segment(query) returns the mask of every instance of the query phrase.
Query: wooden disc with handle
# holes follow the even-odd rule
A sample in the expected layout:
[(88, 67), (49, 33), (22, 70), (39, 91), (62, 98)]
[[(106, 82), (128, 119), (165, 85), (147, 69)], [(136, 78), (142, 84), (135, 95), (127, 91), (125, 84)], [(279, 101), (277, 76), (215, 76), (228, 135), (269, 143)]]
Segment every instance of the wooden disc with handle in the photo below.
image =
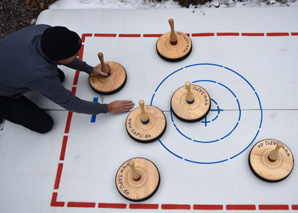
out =
[(126, 120), (126, 129), (129, 136), (133, 139), (138, 142), (147, 143), (155, 141), (159, 139), (164, 133), (166, 129), (167, 121), (166, 123), (166, 118), (164, 114), (161, 110), (154, 106), (144, 105), (144, 100), (139, 100), (139, 106), (129, 113)]
[(197, 85), (192, 84), (188, 81), (187, 81), (184, 86), (183, 86), (176, 90), (172, 96), (171, 101), (171, 109), (174, 115), (179, 119), (186, 122), (194, 122), (199, 121), (205, 117), (208, 113), (210, 110), (211, 104), (211, 100), (209, 95), (207, 91), (203, 88)]
[(259, 178), (265, 181), (270, 182), (278, 182), (283, 180), (288, 177), (293, 169), (294, 165), (294, 158), (292, 153), (290, 149), (286, 145), (279, 141), (274, 139), (267, 139), (261, 141), (254, 145), (250, 152), (249, 157), (249, 164), (250, 168), (255, 175)]
[(89, 76), (89, 83), (92, 89), (100, 94), (108, 95), (109, 94), (113, 94), (121, 90), (124, 86), (126, 82), (127, 78), (126, 70), (124, 68), (121, 64), (111, 61), (104, 62), (103, 55), (102, 53), (98, 53), (98, 57), (101, 62), (101, 64), (99, 64), (95, 67), (101, 66), (102, 73), (103, 72), (104, 72), (108, 74), (108, 76), (104, 76), (97, 74), (91, 73)]
[(154, 195), (158, 188), (160, 183), (160, 174), (158, 169), (154, 163), (147, 159), (143, 158), (133, 158), (123, 163), (118, 170), (116, 174), (115, 183), (116, 181), (116, 187), (119, 193), (125, 198), (131, 201), (143, 201), (148, 199)]
[(156, 49), (159, 56), (164, 59), (168, 61), (179, 61), (185, 59), (191, 52), (192, 48), (192, 44), (191, 40), (187, 35), (182, 32), (176, 31), (174, 29), (174, 20), (172, 19), (168, 19), (170, 25), (171, 31), (164, 34), (159, 38), (156, 44)]

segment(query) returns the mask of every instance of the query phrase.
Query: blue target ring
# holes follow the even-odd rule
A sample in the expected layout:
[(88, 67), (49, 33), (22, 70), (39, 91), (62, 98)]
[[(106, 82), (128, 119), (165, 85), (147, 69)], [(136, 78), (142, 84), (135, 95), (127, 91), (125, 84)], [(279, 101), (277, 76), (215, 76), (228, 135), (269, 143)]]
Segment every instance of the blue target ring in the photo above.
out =
[[(241, 78), (247, 83), (254, 93), (258, 101), (260, 113), (260, 121), (258, 129), (252, 140), (250, 142), (244, 149), (235, 155), (231, 156), (228, 158), (223, 159), (216, 161), (209, 162), (195, 161), (185, 158), (175, 153), (165, 146), (161, 139), (159, 139), (160, 144), (170, 153), (176, 157), (185, 161), (188, 162), (199, 164), (215, 164), (225, 162), (229, 160), (231, 160), (235, 158), (241, 154), (250, 147), (257, 137), (260, 131), (262, 124), (263, 118), (263, 114), (261, 102), (259, 97), (256, 91), (252, 85), (241, 75), (235, 71), (227, 67), (222, 66), (222, 65), (207, 63), (202, 63), (198, 64), (195, 64), (183, 67), (175, 71), (170, 74), (165, 78), (162, 81), (158, 86), (152, 96), (150, 105), (152, 105), (154, 100), (155, 95), (158, 90), (160, 87), (168, 78), (176, 73), (181, 71), (187, 68), (197, 66), (214, 66), (223, 68), (227, 71), (229, 71), (235, 74), (239, 77)], [(193, 139), (187, 136), (181, 132), (174, 122), (173, 118), (172, 111), (170, 111), (173, 124), (177, 131), (187, 139), (189, 140), (193, 140), (194, 142), (205, 143), (213, 143), (219, 141), (228, 137), (237, 127), (240, 121), (241, 117), (241, 110), (239, 101), (237, 97), (234, 92), (225, 85), (215, 81), (207, 80), (199, 80), (197, 81), (193, 81), (193, 83), (195, 83), (205, 81), (218, 84), (228, 90), (235, 98), (238, 106), (239, 114), (238, 120), (236, 124), (232, 130), (229, 133), (222, 137), (215, 140), (209, 141), (201, 141)]]

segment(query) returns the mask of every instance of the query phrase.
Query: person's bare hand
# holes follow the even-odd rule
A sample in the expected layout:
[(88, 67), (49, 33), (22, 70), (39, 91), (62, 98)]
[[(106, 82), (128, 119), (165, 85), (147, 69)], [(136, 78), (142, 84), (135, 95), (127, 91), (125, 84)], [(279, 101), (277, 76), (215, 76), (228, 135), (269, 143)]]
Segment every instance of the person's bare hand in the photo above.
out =
[[(100, 63), (100, 65), (93, 68), (92, 73), (92, 74), (104, 76), (108, 76), (108, 73), (103, 72), (102, 70), (102, 66)], [(109, 63), (105, 63), (108, 67), (111, 73), (111, 69)]]
[(131, 102), (133, 101), (128, 100), (125, 100), (121, 101), (116, 101), (112, 102), (109, 104), (108, 105), (108, 112), (114, 113), (118, 113), (127, 112), (134, 107), (135, 103)]

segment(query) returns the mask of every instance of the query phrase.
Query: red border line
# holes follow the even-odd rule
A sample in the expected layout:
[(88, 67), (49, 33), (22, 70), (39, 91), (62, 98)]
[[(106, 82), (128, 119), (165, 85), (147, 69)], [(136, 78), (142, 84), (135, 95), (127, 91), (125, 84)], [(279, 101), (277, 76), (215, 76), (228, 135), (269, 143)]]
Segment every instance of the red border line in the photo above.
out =
[(245, 36), (265, 36), (265, 34), (263, 33), (243, 33), (240, 35)]
[(58, 193), (57, 192), (53, 192), (52, 196), (51, 205), (53, 207), (64, 207), (65, 203), (66, 202), (61, 202), (57, 201)]
[(105, 34), (101, 33), (98, 33), (94, 34), (94, 37), (115, 37), (118, 35), (116, 34)]
[(193, 207), (194, 210), (223, 210), (223, 205), (213, 205), (195, 204)]
[(85, 38), (88, 37), (92, 37), (93, 34), (91, 33), (84, 33), (86, 34), (82, 34), (82, 38), (81, 39), (83, 43), (85, 42)]
[[(191, 205), (187, 204), (161, 204), (161, 209), (175, 210), (191, 210)], [(256, 205), (251, 204), (245, 205), (234, 204), (225, 205), (227, 210), (256, 210)], [(223, 205), (194, 204), (193, 207), (194, 210), (223, 210)], [(96, 203), (94, 202), (68, 202), (66, 207), (96, 208)], [(98, 208), (125, 209), (127, 208), (127, 204), (123, 203), (98, 203)], [(129, 205), (129, 209), (158, 209), (160, 204), (137, 204), (133, 203)], [(259, 210), (289, 210), (289, 205), (272, 205), (259, 205)], [(54, 185), (54, 190), (58, 190), (60, 185), (63, 167), (63, 163), (59, 163), (58, 165), (56, 177)], [(57, 192), (53, 192), (50, 206), (60, 207), (64, 207), (65, 203), (61, 201), (57, 201), (58, 194)], [(67, 146), (68, 136), (64, 135), (63, 139), (60, 156), (60, 161), (64, 161)], [(65, 134), (69, 133), (73, 112), (69, 111), (66, 123), (65, 130)], [(73, 83), (72, 92), (75, 96), (76, 92), (76, 86), (78, 82), (80, 72), (76, 70)], [(238, 36), (241, 34), (234, 32), (220, 32), (216, 34), (218, 36)], [(272, 33), (267, 33), (266, 36), (289, 36), (291, 33), (281, 32), (276, 32)], [(214, 36), (215, 33), (193, 33), (192, 36), (195, 37)], [(241, 36), (264, 36), (264, 33), (242, 33)], [(93, 35), (96, 37), (117, 37), (117, 34), (98, 34)], [(141, 34), (119, 34), (119, 37), (141, 37)], [(85, 42), (86, 37), (92, 37), (93, 33), (82, 34), (82, 42)], [(143, 37), (159, 37), (163, 34), (143, 34)], [(81, 46), (79, 59), (80, 57), (81, 61), (83, 57), (84, 45)], [(298, 210), (298, 204), (292, 205), (292, 210)], [(291, 35), (294, 36), (298, 36), (298, 32), (292, 32)], [(191, 34), (185, 34), (189, 36)]]
[(239, 33), (235, 32), (219, 32), (218, 31), (217, 36), (239, 36)]
[(143, 37), (160, 37), (164, 34), (143, 34)]
[(71, 121), (72, 119), (73, 112), (69, 111), (68, 115), (65, 129), (65, 133), (69, 133)]
[(158, 209), (159, 205), (157, 204), (130, 204), (129, 207), (131, 209)]
[(285, 32), (274, 32), (270, 33), (267, 33), (267, 36), (289, 36), (289, 33)]
[(98, 208), (105, 208), (120, 209), (126, 209), (127, 205), (128, 204), (120, 203), (98, 203)]
[(67, 207), (74, 207), (89, 208), (94, 208), (96, 207), (96, 203), (92, 202), (68, 202)]
[(77, 85), (80, 72), (80, 71), (77, 70), (75, 73), (74, 82), (73, 80), (73, 85)]
[(206, 37), (215, 36), (215, 33), (192, 33), (192, 37)]
[(226, 205), (226, 209), (229, 210), (256, 210), (256, 205), (248, 205), (230, 204), (231, 205)]
[(289, 210), (289, 206), (287, 205), (259, 205), (259, 210)]
[(174, 210), (189, 210), (191, 209), (191, 205), (185, 204), (162, 204), (161, 207), (163, 209), (168, 210), (172, 209), (172, 210), (176, 209)]
[(65, 157), (66, 148), (68, 139), (68, 136), (64, 136), (63, 139), (61, 151), (60, 156), (60, 161), (64, 161)]
[(119, 37), (141, 37), (141, 34), (119, 34)]
[(60, 182), (62, 173), (63, 165), (63, 163), (59, 163), (58, 166), (57, 171), (56, 178), (54, 186), (54, 189), (57, 190), (59, 189)]
[(76, 94), (76, 90), (77, 88), (76, 87), (72, 87), (72, 92), (74, 96)]

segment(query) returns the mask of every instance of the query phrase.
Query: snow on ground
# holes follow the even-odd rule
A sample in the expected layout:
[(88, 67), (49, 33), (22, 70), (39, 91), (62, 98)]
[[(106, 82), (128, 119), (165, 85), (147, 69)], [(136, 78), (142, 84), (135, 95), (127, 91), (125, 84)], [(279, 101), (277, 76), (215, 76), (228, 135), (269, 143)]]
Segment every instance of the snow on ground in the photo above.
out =
[[(152, 0), (58, 0), (50, 6), (50, 9), (95, 9), (99, 8), (104, 9), (154, 9), (177, 8), (181, 8), (178, 3), (171, 0), (166, 0), (159, 2), (155, 2)], [(203, 5), (197, 7), (204, 8), (232, 7), (256, 7), (279, 6), (298, 6), (298, 0), (212, 0), (212, 1)]]

